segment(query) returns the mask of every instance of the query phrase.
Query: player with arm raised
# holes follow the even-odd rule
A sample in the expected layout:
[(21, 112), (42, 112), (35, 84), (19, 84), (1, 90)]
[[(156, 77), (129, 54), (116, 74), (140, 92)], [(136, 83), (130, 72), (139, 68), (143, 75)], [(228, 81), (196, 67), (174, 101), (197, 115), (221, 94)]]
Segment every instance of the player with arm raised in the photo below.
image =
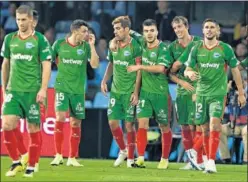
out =
[[(208, 161), (205, 170), (208, 173), (213, 173), (217, 172), (215, 164), (215, 159), (219, 143), (219, 138), (221, 127), (221, 120), (223, 116), (225, 105), (225, 99), (227, 92), (227, 83), (226, 64), (230, 67), (239, 92), (238, 99), (241, 108), (246, 104), (240, 72), (238, 68), (238, 62), (230, 45), (217, 40), (218, 33), (218, 26), (217, 22), (211, 19), (206, 19), (203, 23), (203, 28), (204, 40), (198, 42), (192, 49), (188, 60), (186, 63), (187, 67), (185, 71), (185, 76), (189, 77), (192, 81), (197, 80), (196, 93), (196, 106), (195, 123), (202, 126), (203, 136), (203, 144), (208, 157)], [(189, 158), (192, 164), (197, 166), (196, 157), (196, 152), (192, 149), (190, 152)], [(197, 65), (197, 72), (193, 70)]]
[(28, 123), (28, 129), (30, 140), (28, 152), (28, 166), (24, 174), (24, 177), (33, 177), (33, 175), (35, 164), (39, 159), (41, 139), (40, 128), (40, 104), (43, 104), (46, 98), (47, 88), (51, 70), (51, 63), (52, 55), (51, 48), (46, 38), (40, 33), (33, 30), (33, 11), (29, 6), (23, 5), (16, 10), (16, 19), (19, 31), (8, 34), (5, 38), (1, 53), (4, 58), (4, 61), (2, 67), (2, 86), (4, 97), (4, 102), (2, 107), (3, 113), (3, 128), (4, 142), (9, 155), (13, 162), (11, 168), (6, 174), (6, 176), (15, 176), (17, 172), (22, 170), (23, 166), (20, 162), (17, 150), (17, 142), (15, 134), (13, 130), (15, 129), (20, 118), (25, 118)]
[[(109, 63), (106, 70), (104, 77), (101, 84), (101, 90), (105, 95), (107, 91), (107, 85), (106, 83), (110, 78), (113, 74), (113, 80), (110, 95), (108, 114), (109, 124), (112, 134), (116, 141), (120, 149), (119, 155), (114, 164), (114, 166), (118, 166), (122, 164), (126, 157), (127, 159), (127, 167), (131, 167), (134, 162), (134, 154), (136, 138), (135, 140), (135, 128), (134, 124), (135, 106), (138, 102), (138, 98), (141, 78), (140, 76), (140, 72), (134, 73), (127, 73), (127, 66), (132, 65), (140, 64), (141, 60), (141, 48), (137, 41), (130, 37), (129, 33), (131, 25), (130, 20), (128, 16), (120, 16), (115, 19), (112, 23), (114, 30), (115, 38), (117, 41), (118, 48), (114, 50), (109, 49), (108, 56)], [(123, 132), (119, 125), (119, 120), (124, 120), (127, 133), (127, 151), (123, 136)]]
[(56, 79), (55, 85), (56, 95), (55, 102), (56, 120), (54, 137), (55, 143), (56, 155), (54, 159), (50, 164), (53, 165), (58, 165), (63, 164), (62, 146), (64, 137), (64, 133), (63, 130), (66, 117), (66, 113), (69, 109), (70, 115), (70, 125), (71, 129), (70, 138), (70, 146), (69, 157), (67, 162), (67, 166), (82, 166), (76, 159), (78, 153), (78, 149), (81, 137), (81, 122), (85, 117), (85, 90), (87, 61), (88, 63), (88, 60), (93, 68), (97, 68), (99, 64), (99, 59), (94, 46), (95, 42), (95, 38), (93, 34), (90, 34), (88, 42), (84, 41), (87, 35), (88, 29), (88, 24), (84, 21), (79, 19), (73, 21), (70, 28), (71, 32), (68, 37), (57, 40), (53, 45), (53, 53), (56, 58), (58, 66), (58, 73)]
[[(169, 51), (172, 57), (174, 62), (172, 67), (170, 70), (170, 76), (171, 80), (178, 84), (177, 90), (176, 103), (178, 122), (181, 126), (182, 138), (183, 143), (186, 154), (191, 148), (192, 150), (193, 145), (198, 146), (199, 150), (197, 158), (197, 161), (201, 168), (204, 168), (202, 152), (203, 150), (201, 135), (202, 135), (201, 127), (195, 125), (194, 121), (195, 115), (195, 90), (196, 82), (192, 82), (189, 78), (184, 77), (183, 73), (185, 69), (184, 63), (186, 62), (191, 49), (197, 41), (202, 39), (199, 37), (190, 35), (188, 29), (189, 28), (188, 21), (185, 17), (181, 16), (176, 16), (173, 20), (171, 24), (176, 35), (178, 39), (173, 42), (169, 45)], [(185, 166), (179, 169), (187, 170), (192, 169), (190, 162)], [(206, 159), (206, 156), (203, 157)]]
[(171, 110), (170, 109), (170, 100), (168, 80), (167, 76), (165, 74), (172, 63), (172, 61), (166, 45), (157, 38), (158, 32), (155, 20), (148, 19), (143, 22), (143, 33), (145, 40), (146, 44), (143, 48), (142, 55), (142, 65), (136, 65), (128, 66), (128, 72), (132, 72), (141, 71), (142, 77), (142, 83), (139, 101), (136, 112), (138, 120), (139, 127), (137, 135), (137, 147), (139, 156), (134, 166), (136, 167), (145, 168), (144, 157), (145, 151), (147, 144), (147, 130), (149, 127), (149, 120), (155, 113), (155, 118), (158, 123), (161, 130), (162, 136), (162, 154), (160, 162), (158, 166), (159, 169), (168, 169), (168, 159), (170, 151), (172, 140), (172, 134), (169, 123), (170, 119)]

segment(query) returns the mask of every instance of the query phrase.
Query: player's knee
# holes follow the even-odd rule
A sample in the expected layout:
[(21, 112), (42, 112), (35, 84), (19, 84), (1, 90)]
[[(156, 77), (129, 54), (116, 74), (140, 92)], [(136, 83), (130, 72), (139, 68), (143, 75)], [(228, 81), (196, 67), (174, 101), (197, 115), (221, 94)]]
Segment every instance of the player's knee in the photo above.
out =
[(182, 130), (191, 130), (191, 129), (189, 125), (181, 125)]
[(31, 133), (35, 133), (39, 131), (40, 131), (40, 124), (34, 123), (28, 123), (28, 132)]
[(66, 114), (63, 112), (56, 112), (56, 121), (65, 122), (66, 118)]
[(132, 132), (134, 129), (133, 123), (130, 123), (126, 122), (125, 125), (127, 132)]
[(75, 119), (71, 119), (70, 123), (71, 127), (81, 127), (81, 120), (77, 119), (73, 118)]
[(14, 118), (7, 116), (3, 116), (2, 129), (6, 131), (12, 130), (16, 128), (17, 127), (17, 123)]
[(114, 120), (110, 120), (109, 123), (110, 129), (113, 130), (119, 127), (119, 122)]
[(169, 125), (161, 124), (159, 124), (159, 126), (161, 130), (161, 132), (166, 133), (170, 131), (170, 129)]

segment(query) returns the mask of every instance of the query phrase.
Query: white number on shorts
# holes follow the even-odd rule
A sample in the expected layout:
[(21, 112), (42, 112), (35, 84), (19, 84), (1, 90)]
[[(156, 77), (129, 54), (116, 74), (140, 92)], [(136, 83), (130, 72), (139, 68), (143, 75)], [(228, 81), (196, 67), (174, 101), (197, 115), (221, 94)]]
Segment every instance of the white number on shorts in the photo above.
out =
[(111, 107), (113, 107), (115, 104), (115, 100), (116, 99), (112, 98), (110, 100)]
[(56, 93), (56, 100), (59, 100), (60, 101), (64, 100), (64, 93)]
[(144, 107), (145, 101), (146, 100), (139, 100), (138, 105), (142, 104), (141, 105), (141, 107)]
[(5, 101), (6, 102), (10, 102), (13, 96), (12, 94), (6, 94), (4, 102)]
[(196, 108), (197, 106), (196, 111), (198, 112), (202, 112), (202, 104), (201, 103), (197, 103)]

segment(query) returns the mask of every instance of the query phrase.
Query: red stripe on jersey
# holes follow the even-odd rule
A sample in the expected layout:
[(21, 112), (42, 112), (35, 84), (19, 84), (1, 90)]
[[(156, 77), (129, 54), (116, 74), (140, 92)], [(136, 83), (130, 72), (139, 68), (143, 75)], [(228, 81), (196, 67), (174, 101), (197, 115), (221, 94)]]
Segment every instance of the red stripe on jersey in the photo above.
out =
[(224, 64), (224, 70), (226, 73), (228, 69), (228, 65), (226, 64)]
[(136, 65), (141, 65), (142, 60), (141, 57), (136, 57), (138, 58), (135, 58)]

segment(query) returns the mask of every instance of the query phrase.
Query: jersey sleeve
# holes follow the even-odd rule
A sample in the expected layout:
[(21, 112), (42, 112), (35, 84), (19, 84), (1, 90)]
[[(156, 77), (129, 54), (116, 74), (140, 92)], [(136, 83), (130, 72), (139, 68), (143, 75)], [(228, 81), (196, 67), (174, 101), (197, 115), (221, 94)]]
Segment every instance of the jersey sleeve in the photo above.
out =
[(240, 62), (240, 65), (245, 69), (247, 69), (248, 67), (248, 56), (247, 58)]
[(140, 45), (140, 43), (139, 45), (136, 41), (133, 46), (133, 53), (136, 64), (141, 64), (142, 51), (142, 47)]
[(137, 32), (133, 30), (130, 31), (130, 36), (135, 40), (143, 47), (144, 47), (145, 41), (144, 42), (144, 37), (140, 34)]
[(87, 45), (86, 49), (87, 51), (87, 58), (86, 58), (89, 63), (91, 59), (91, 49), (89, 44), (87, 42), (86, 46)]
[(185, 63), (186, 66), (188, 67), (195, 68), (197, 63), (197, 50), (198, 46), (196, 44), (191, 50), (189, 54), (188, 59)]
[(168, 48), (167, 49), (164, 45), (163, 47), (160, 47), (157, 60), (157, 64), (162, 65), (168, 68), (170, 68), (173, 63), (173, 60)]
[(227, 44), (224, 44), (227, 46), (224, 46), (224, 51), (226, 63), (227, 63), (229, 67), (234, 68), (238, 65), (238, 61), (231, 46)]
[(113, 55), (111, 50), (109, 49), (108, 48), (107, 59), (108, 61), (112, 63), (113, 63)]
[(192, 42), (189, 44), (188, 45), (181, 55), (178, 59), (178, 61), (182, 63), (183, 64), (188, 60), (191, 50), (194, 45), (194, 42)]
[(46, 36), (41, 36), (39, 42), (39, 51), (40, 61), (42, 62), (48, 60), (52, 61), (52, 49), (48, 41), (45, 37)]
[(53, 44), (52, 47), (52, 51), (53, 59), (56, 59), (58, 55), (59, 45), (59, 43), (57, 39)]
[(10, 34), (6, 36), (5, 36), (3, 44), (1, 50), (1, 56), (5, 58), (10, 59), (10, 48), (9, 44), (10, 44), (11, 35)]

